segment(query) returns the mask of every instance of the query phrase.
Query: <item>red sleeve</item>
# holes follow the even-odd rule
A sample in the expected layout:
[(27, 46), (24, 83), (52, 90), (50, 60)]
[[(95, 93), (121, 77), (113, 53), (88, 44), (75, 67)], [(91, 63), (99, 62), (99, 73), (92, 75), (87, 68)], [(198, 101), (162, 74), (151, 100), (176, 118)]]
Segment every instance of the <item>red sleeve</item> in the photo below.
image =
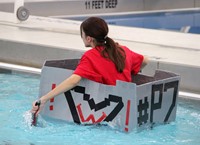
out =
[(85, 55), (83, 55), (77, 67), (74, 72), (74, 74), (76, 74), (82, 77), (93, 81), (100, 82), (100, 83), (102, 82), (102, 78), (101, 75), (100, 75), (95, 72), (95, 68), (93, 67), (95, 67), (90, 59)]
[(132, 53), (132, 66), (131, 70), (132, 74), (136, 75), (140, 70), (142, 63), (144, 58), (143, 55), (133, 52)]

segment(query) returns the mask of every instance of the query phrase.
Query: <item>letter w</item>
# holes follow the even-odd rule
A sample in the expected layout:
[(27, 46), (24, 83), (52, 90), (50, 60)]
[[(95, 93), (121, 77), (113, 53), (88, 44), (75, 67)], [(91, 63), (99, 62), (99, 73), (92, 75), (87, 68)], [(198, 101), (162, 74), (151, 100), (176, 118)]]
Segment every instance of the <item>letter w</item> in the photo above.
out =
[(83, 115), (82, 108), (81, 110), (81, 105), (80, 103), (77, 107), (78, 112), (81, 120), (83, 122), (89, 122), (91, 119), (92, 123), (98, 123), (103, 121), (107, 116), (104, 112), (102, 112), (102, 116), (97, 120), (95, 120), (95, 118), (93, 114), (91, 114), (85, 119)]

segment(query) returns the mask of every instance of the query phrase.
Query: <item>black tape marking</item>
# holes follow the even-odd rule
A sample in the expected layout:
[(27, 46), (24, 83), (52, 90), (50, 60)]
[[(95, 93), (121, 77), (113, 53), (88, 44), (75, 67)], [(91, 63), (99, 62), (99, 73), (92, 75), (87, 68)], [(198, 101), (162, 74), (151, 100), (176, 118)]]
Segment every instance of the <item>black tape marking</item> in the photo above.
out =
[(93, 98), (90, 99), (90, 95), (85, 93), (85, 87), (80, 86), (76, 86), (76, 87), (64, 93), (70, 109), (74, 122), (79, 123), (80, 123), (80, 121), (73, 98), (71, 92), (71, 90), (73, 90), (78, 93), (84, 94), (83, 95), (83, 100), (88, 102), (88, 106), (89, 105), (91, 110), (93, 110), (98, 111), (107, 107), (108, 106), (110, 106), (110, 103), (113, 102), (117, 103), (116, 107), (112, 110), (110, 114), (106, 117), (104, 121), (112, 121), (122, 109), (124, 107), (124, 103), (122, 101), (122, 97), (117, 96), (109, 94), (108, 98), (105, 98), (105, 100), (96, 104)]

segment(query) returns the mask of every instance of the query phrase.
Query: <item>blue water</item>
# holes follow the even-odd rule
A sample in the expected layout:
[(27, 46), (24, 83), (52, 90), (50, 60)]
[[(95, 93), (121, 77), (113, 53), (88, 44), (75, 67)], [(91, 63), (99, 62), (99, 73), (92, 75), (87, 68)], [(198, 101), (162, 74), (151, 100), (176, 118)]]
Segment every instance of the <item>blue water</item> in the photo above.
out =
[(181, 99), (178, 104), (176, 121), (169, 124), (156, 126), (152, 129), (148, 129), (138, 132), (134, 131), (130, 133), (126, 133), (118, 131), (107, 126), (83, 126), (50, 119), (45, 119), (40, 116), (38, 121), (39, 123), (39, 127), (34, 127), (30, 126), (30, 114), (28, 110), (31, 109), (32, 101), (38, 97), (40, 77), (24, 74), (20, 74), (0, 74), (0, 145), (89, 145), (87, 144), (94, 145), (200, 145), (200, 102)]
[[(108, 15), (106, 16), (98, 15), (107, 21), (108, 24), (121, 26), (136, 27), (152, 29), (168, 30), (175, 31), (181, 31), (182, 27), (190, 26), (189, 32), (187, 33), (193, 33), (200, 34), (200, 10), (188, 10), (186, 11), (182, 11), (176, 12), (178, 11), (166, 12), (151, 12), (139, 14), (133, 14), (113, 15)], [(69, 17), (65, 19), (69, 19), (82, 21), (87, 17), (81, 16), (79, 17)]]

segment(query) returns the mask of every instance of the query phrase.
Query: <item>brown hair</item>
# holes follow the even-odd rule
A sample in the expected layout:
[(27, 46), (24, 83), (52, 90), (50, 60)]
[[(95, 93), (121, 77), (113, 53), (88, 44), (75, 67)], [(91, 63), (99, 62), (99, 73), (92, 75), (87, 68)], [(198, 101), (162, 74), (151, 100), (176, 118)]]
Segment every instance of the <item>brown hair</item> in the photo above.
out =
[(82, 35), (82, 29), (87, 37), (88, 36), (89, 36), (94, 38), (95, 40), (96, 46), (104, 46), (105, 48), (101, 53), (101, 55), (105, 58), (109, 58), (115, 65), (118, 71), (119, 72), (123, 72), (125, 65), (125, 61), (126, 55), (124, 50), (120, 47), (118, 43), (115, 43), (113, 39), (112, 39), (107, 36), (108, 32), (108, 26), (106, 22), (102, 19), (97, 17), (91, 17), (82, 22), (82, 23), (80, 27), (81, 37)]

